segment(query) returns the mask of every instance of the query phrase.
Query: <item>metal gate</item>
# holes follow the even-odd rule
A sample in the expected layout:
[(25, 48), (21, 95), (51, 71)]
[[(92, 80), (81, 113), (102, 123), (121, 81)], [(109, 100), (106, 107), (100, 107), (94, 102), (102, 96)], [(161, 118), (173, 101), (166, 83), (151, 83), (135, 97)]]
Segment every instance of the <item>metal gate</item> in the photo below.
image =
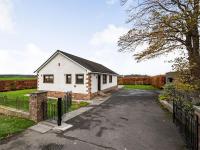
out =
[(61, 125), (62, 117), (65, 114), (70, 111), (70, 108), (72, 104), (72, 94), (71, 92), (67, 92), (65, 96), (63, 98), (53, 99), (48, 99), (47, 104), (47, 119), (53, 121), (57, 121), (58, 125)]
[(173, 102), (173, 121), (179, 128), (179, 129), (185, 140), (187, 147), (192, 150), (198, 150), (198, 116), (193, 113), (194, 112), (186, 111), (184, 110), (182, 104), (180, 102), (174, 101)]

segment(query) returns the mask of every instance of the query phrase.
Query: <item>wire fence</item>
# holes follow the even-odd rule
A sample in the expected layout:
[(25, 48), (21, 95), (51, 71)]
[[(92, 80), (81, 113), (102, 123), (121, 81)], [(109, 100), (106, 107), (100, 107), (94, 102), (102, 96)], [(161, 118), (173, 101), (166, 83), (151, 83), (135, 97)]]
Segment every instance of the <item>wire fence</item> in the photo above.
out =
[(20, 97), (12, 98), (5, 96), (0, 96), (0, 105), (13, 108), (25, 111), (29, 111), (29, 100), (24, 97)]

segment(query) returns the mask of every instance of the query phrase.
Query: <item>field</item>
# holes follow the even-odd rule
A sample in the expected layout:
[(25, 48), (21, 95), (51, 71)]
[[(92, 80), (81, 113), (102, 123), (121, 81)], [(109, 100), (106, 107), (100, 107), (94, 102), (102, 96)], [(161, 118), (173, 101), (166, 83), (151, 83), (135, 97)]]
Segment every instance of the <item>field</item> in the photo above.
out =
[(0, 140), (6, 137), (10, 136), (15, 133), (21, 132), (27, 128), (35, 124), (34, 123), (34, 122), (30, 120), (20, 118), (16, 117), (7, 116), (0, 114)]
[(36, 79), (36, 76), (30, 75), (0, 75), (0, 80), (32, 80)]
[(133, 89), (146, 90), (157, 90), (157, 88), (156, 88), (151, 85), (124, 85), (124, 89), (130, 90)]

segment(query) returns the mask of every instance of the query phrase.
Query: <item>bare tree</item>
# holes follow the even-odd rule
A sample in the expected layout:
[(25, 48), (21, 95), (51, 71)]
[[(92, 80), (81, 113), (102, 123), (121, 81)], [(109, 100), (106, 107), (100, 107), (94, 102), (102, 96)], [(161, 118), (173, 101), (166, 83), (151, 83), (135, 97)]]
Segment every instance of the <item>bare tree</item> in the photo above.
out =
[[(134, 51), (138, 45), (147, 43), (148, 47), (144, 50), (136, 53), (134, 55), (138, 61), (139, 61), (156, 57), (156, 56), (171, 52), (176, 50), (181, 51), (187, 50), (187, 54), (190, 66), (190, 70), (194, 80), (200, 80), (200, 59), (199, 36), (199, 21), (200, 17), (199, 6), (200, 0), (138, 0), (137, 4), (132, 0), (133, 5), (128, 8), (129, 16), (128, 23), (133, 23), (133, 28), (126, 34), (121, 37), (118, 43), (121, 51)], [(121, 0), (122, 5), (128, 5), (129, 0)]]

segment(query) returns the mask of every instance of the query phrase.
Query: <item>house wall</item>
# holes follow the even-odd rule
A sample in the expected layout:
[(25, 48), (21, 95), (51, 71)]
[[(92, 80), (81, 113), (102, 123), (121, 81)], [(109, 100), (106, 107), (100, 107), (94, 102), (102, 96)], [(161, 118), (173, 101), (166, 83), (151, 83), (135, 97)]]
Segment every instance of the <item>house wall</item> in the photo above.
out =
[(109, 83), (109, 75), (107, 75), (107, 83), (105, 84), (103, 84), (103, 75), (101, 75), (101, 90), (103, 90), (107, 89), (111, 87), (117, 86), (117, 76), (112, 76), (112, 83)]
[[(109, 83), (109, 75), (107, 75), (107, 83), (105, 84), (103, 84), (103, 74), (101, 74), (101, 90), (103, 90), (108, 89), (112, 87), (117, 86), (117, 76), (112, 75), (112, 83)], [(91, 74), (91, 83), (92, 81), (91, 86), (91, 92), (93, 93), (98, 92), (98, 77), (97, 79), (98, 74)]]
[[(86, 77), (87, 79), (88, 70), (82, 67), (78, 64), (68, 59), (62, 55), (60, 54), (58, 54), (55, 58), (51, 60), (48, 64), (39, 71), (38, 76), (38, 90), (55, 91), (64, 92), (71, 91), (74, 93), (78, 93), (87, 94), (87, 88), (86, 81), (87, 83)], [(45, 75), (46, 74), (53, 74), (54, 76), (54, 83), (43, 83), (43, 75)], [(84, 74), (84, 84), (76, 84), (75, 81), (75, 74)], [(66, 84), (66, 78), (65, 74), (72, 74), (72, 83), (70, 84)], [(60, 63), (60, 67), (59, 65)]]

